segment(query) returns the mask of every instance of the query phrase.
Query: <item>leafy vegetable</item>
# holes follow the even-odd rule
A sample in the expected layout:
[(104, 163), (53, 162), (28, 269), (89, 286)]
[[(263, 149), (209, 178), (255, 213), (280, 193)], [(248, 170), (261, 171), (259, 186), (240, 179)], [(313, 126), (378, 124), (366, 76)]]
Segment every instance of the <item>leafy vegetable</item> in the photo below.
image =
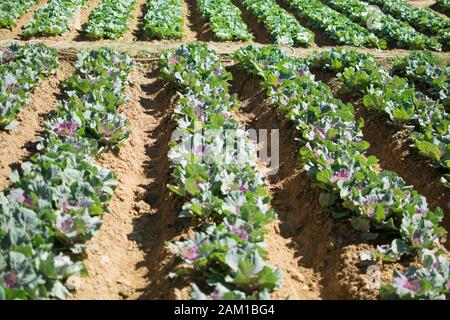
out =
[(443, 45), (450, 45), (450, 21), (445, 19), (431, 9), (418, 7), (410, 4), (403, 0), (367, 0), (371, 4), (379, 5), (383, 11), (391, 15), (408, 23), (418, 30), (428, 34), (437, 35)]
[[(4, 193), (0, 193), (0, 299), (65, 299), (69, 292), (65, 285), (66, 278), (75, 274), (82, 275), (86, 273), (82, 264), (74, 261), (68, 255), (81, 253), (84, 248), (84, 243), (91, 238), (100, 227), (101, 221), (99, 217), (107, 211), (107, 205), (116, 187), (116, 178), (110, 170), (95, 163), (92, 157), (96, 157), (107, 147), (115, 146), (126, 137), (126, 123), (123, 115), (117, 114), (117, 107), (125, 101), (123, 94), (132, 62), (126, 55), (107, 49), (99, 49), (88, 52), (84, 51), (79, 53), (75, 74), (64, 85), (68, 100), (61, 104), (45, 123), (45, 131), (36, 148), (41, 151), (22, 164), (20, 172), (14, 171), (11, 176), (13, 183)], [(117, 122), (117, 118), (123, 119), (124, 122)]]
[(399, 47), (403, 47), (411, 49), (424, 49), (441, 50), (441, 46), (439, 42), (420, 33), (415, 30), (406, 23), (398, 20), (388, 15), (385, 15), (382, 11), (357, 0), (327, 0), (325, 2), (335, 9), (345, 14), (353, 21), (367, 28), (378, 36), (392, 43), (396, 43)]
[(217, 38), (222, 41), (233, 40), (249, 40), (253, 38), (241, 16), (240, 10), (229, 0), (199, 0), (197, 3), (198, 10), (205, 19), (209, 20), (211, 29)]
[(103, 0), (101, 4), (93, 11), (89, 17), (89, 21), (83, 26), (83, 31), (87, 33), (91, 37), (97, 39), (105, 38), (108, 39), (119, 39), (127, 29), (132, 18), (132, 12), (136, 6), (137, 2), (136, 0)]
[(450, 0), (436, 0), (436, 4), (445, 11), (450, 12)]
[(20, 47), (14, 43), (11, 47), (5, 50), (0, 50), (0, 86), (0, 129), (12, 129), (17, 125), (15, 119), (20, 110), (30, 101), (33, 89), (46, 77), (55, 72), (58, 66), (57, 54), (55, 50), (48, 48), (41, 44), (33, 44)]
[(29, 11), (32, 5), (36, 4), (39, 0), (3, 0), (0, 4), (0, 27), (12, 27), (16, 26), (17, 19), (24, 15), (25, 13)]
[(426, 93), (433, 98), (441, 101), (446, 105), (450, 104), (450, 66), (438, 57), (427, 51), (416, 51), (403, 58), (396, 58), (394, 62), (393, 72), (401, 76), (404, 76), (410, 80), (422, 86), (426, 87)]
[(144, 28), (145, 30), (152, 39), (182, 38), (183, 36), (184, 13), (183, 12), (181, 0), (155, 0), (149, 2), (147, 5), (148, 12), (143, 19), (145, 23)]
[[(300, 151), (301, 160), (315, 186), (323, 190), (320, 200), (322, 205), (335, 207), (341, 212), (345, 210), (353, 214), (351, 224), (357, 230), (364, 233), (375, 231), (392, 233), (398, 237), (389, 245), (384, 246), (379, 256), (386, 256), (390, 261), (398, 259), (403, 255), (416, 252), (420, 255), (439, 246), (440, 238), (447, 232), (439, 225), (443, 217), (443, 211), (438, 207), (434, 212), (429, 210), (426, 199), (410, 187), (396, 173), (380, 169), (377, 157), (364, 155), (370, 144), (362, 139), (361, 122), (355, 118), (353, 106), (342, 102), (334, 98), (330, 88), (324, 84), (314, 80), (314, 76), (309, 72), (307, 63), (288, 56), (276, 47), (257, 48), (250, 46), (236, 51), (234, 58), (249, 71), (262, 77), (269, 97), (275, 107), (294, 123), (300, 134), (303, 146)], [(312, 64), (317, 67), (321, 56), (324, 65), (334, 70), (359, 63), (350, 59), (357, 57), (358, 53), (352, 50), (347, 58), (344, 49), (334, 49), (323, 53), (314, 55)], [(427, 272), (423, 276), (431, 285), (426, 288), (430, 291), (427, 297), (441, 297), (442, 282), (435, 283)], [(362, 55), (361, 63), (372, 60), (369, 55)], [(337, 63), (339, 55), (342, 55), (341, 64)], [(428, 264), (423, 266), (429, 272)]]
[(449, 271), (449, 263), (442, 254), (436, 250), (424, 250), (421, 254), (421, 261), (424, 267), (420, 268), (409, 268), (403, 273), (396, 270), (394, 273), (394, 278), (392, 284), (381, 286), (381, 297), (388, 299), (393, 299), (397, 298), (406, 299), (437, 299), (444, 300), (450, 292)]
[[(182, 88), (174, 115), (176, 121), (179, 138), (174, 140), (168, 155), (172, 163), (174, 184), (169, 186), (170, 190), (187, 199), (179, 216), (198, 220), (201, 226), (190, 239), (170, 244), (170, 248), (187, 264), (204, 276), (212, 289), (205, 294), (194, 284), (190, 295), (195, 299), (269, 299), (269, 293), (278, 287), (281, 281), (281, 272), (268, 266), (264, 260), (266, 253), (263, 245), (266, 225), (274, 219), (275, 214), (270, 207), (270, 199), (265, 187), (264, 178), (257, 169), (255, 147), (250, 142), (247, 134), (232, 117), (230, 111), (237, 107), (236, 98), (229, 95), (227, 81), (232, 77), (220, 63), (219, 56), (204, 44), (194, 43), (167, 52), (162, 55), (160, 64), (162, 77)], [(200, 144), (192, 144), (198, 134), (192, 130), (197, 125), (204, 134)], [(228, 143), (239, 143), (240, 148), (222, 148)]]
[(344, 45), (348, 45), (370, 47), (379, 47), (386, 50), (386, 44), (384, 40), (379, 40), (374, 34), (354, 23), (343, 15), (327, 6), (323, 4), (318, 0), (286, 0), (286, 3), (291, 7), (296, 10), (298, 15), (308, 20), (309, 24), (314, 27), (319, 27), (322, 31), (339, 44)]

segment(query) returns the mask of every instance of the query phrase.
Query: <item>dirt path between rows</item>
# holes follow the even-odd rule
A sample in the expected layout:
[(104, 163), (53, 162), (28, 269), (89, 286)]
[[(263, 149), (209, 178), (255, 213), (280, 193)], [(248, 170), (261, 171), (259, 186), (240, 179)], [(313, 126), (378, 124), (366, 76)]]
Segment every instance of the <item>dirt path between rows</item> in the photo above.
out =
[(196, 26), (196, 21), (199, 18), (195, 18), (196, 12), (197, 12), (195, 6), (193, 6), (192, 2), (189, 2), (189, 0), (185, 0), (183, 1), (184, 23), (184, 38), (182, 38), (186, 41), (193, 41), (198, 40), (200, 35), (198, 34)]
[(9, 131), (0, 131), (0, 150), (2, 150), (0, 154), (0, 191), (7, 187), (10, 182), (9, 177), (11, 171), (19, 167), (21, 163), (34, 153), (36, 140), (43, 128), (43, 123), (49, 112), (55, 108), (57, 104), (57, 96), (60, 94), (59, 83), (73, 73), (73, 67), (67, 61), (61, 61), (56, 74), (46, 79), (35, 89), (30, 103), (22, 109), (17, 118), (19, 125), (16, 129)]

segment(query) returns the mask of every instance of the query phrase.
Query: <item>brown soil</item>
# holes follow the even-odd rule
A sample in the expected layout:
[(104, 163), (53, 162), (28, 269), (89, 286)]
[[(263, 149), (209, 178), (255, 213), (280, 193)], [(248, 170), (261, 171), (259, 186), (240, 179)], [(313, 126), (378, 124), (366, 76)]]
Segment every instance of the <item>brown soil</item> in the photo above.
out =
[(60, 66), (56, 74), (43, 81), (34, 91), (31, 102), (26, 107), (22, 109), (17, 118), (19, 125), (16, 129), (9, 131), (0, 131), (0, 148), (2, 151), (0, 154), (0, 191), (6, 188), (9, 183), (9, 176), (12, 170), (17, 169), (24, 160), (34, 153), (36, 140), (43, 128), (43, 122), (46, 118), (49, 112), (55, 108), (57, 104), (57, 96), (60, 94), (59, 83), (67, 77), (73, 72), (73, 67), (67, 62), (61, 61)]

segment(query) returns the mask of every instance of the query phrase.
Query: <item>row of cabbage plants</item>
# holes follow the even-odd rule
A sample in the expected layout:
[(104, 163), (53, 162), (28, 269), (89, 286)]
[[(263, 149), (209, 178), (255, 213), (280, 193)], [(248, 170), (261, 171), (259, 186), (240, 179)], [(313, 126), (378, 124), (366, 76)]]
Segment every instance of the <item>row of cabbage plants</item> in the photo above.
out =
[(421, 93), (408, 83), (407, 79), (396, 76), (391, 76), (387, 70), (378, 64), (372, 55), (357, 52), (353, 50), (333, 49), (333, 50), (312, 58), (314, 67), (326, 68), (339, 73), (339, 77), (343, 83), (343, 89), (354, 94), (363, 96), (364, 107), (373, 108), (385, 112), (393, 123), (402, 129), (409, 131), (413, 144), (418, 150), (420, 154), (432, 160), (435, 165), (441, 167), (445, 173), (440, 180), (445, 186), (450, 187), (450, 176), (448, 172), (450, 165), (450, 116), (445, 110), (444, 106)]
[(446, 45), (450, 45), (450, 21), (440, 16), (439, 14), (428, 8), (424, 8), (412, 5), (403, 0), (366, 0), (371, 4), (377, 5), (385, 12), (408, 23), (421, 32), (438, 36), (442, 44)]
[(309, 30), (303, 27), (296, 19), (293, 15), (289, 13), (278, 5), (275, 0), (242, 0), (242, 3), (245, 8), (262, 23), (278, 44), (287, 45), (295, 45), (308, 46), (312, 44), (314, 40), (314, 34)]
[(182, 5), (182, 0), (152, 0), (147, 5), (147, 9), (148, 11), (144, 18), (144, 29), (150, 38), (155, 39), (159, 39), (182, 38), (183, 36), (184, 15)]
[(78, 10), (87, 5), (87, 0), (49, 0), (47, 5), (37, 10), (34, 14), (32, 21), (24, 27), (22, 33), (23, 37), (28, 38), (34, 36), (52, 36), (61, 35), (69, 29)]
[(116, 187), (116, 177), (109, 169), (95, 163), (94, 158), (108, 148), (115, 147), (128, 136), (128, 128), (125, 116), (116, 109), (125, 102), (124, 89), (128, 82), (127, 76), (133, 64), (127, 56), (107, 49), (80, 52), (76, 64), (76, 73), (62, 83), (66, 98), (45, 122), (45, 130), (38, 141), (37, 152), (29, 161), (22, 163), (20, 170), (11, 173), (12, 184), (0, 195), (0, 299), (64, 299), (70, 294), (65, 281), (72, 275), (82, 276), (87, 274), (83, 264), (73, 260), (85, 249), (85, 244), (101, 226), (101, 215), (107, 211), (107, 205)]
[(319, 28), (328, 36), (337, 43), (341, 45), (351, 45), (361, 47), (378, 47), (386, 50), (386, 42), (377, 38), (373, 33), (353, 22), (345, 16), (322, 3), (318, 0), (284, 0), (288, 5), (295, 10), (299, 16), (306, 19), (309, 25)]
[(257, 48), (248, 47), (239, 50), (234, 57), (243, 68), (256, 75), (260, 76), (269, 98), (278, 111), (286, 115), (295, 124), (301, 135), (301, 160), (313, 184), (322, 189), (319, 200), (322, 206), (332, 208), (334, 218), (350, 216), (351, 226), (364, 234), (366, 238), (376, 239), (382, 233), (394, 235), (395, 239), (389, 244), (379, 246), (364, 258), (369, 260), (382, 259), (386, 262), (397, 261), (404, 256), (418, 255), (422, 263), (421, 267), (408, 269), (405, 273), (395, 271), (393, 282), (381, 286), (381, 297), (443, 299), (449, 292), (449, 264), (440, 245), (440, 239), (446, 232), (439, 224), (443, 216), (442, 209), (429, 210), (426, 199), (411, 187), (406, 185), (403, 179), (393, 172), (382, 170), (375, 156), (365, 154), (370, 144), (362, 139), (362, 121), (355, 118), (354, 107), (334, 98), (330, 88), (323, 83), (315, 80), (308, 68), (308, 63), (288, 56), (276, 47)]
[(343, 14), (347, 15), (350, 19), (373, 32), (379, 37), (402, 48), (413, 49), (429, 49), (439, 51), (443, 47), (438, 41), (418, 32), (408, 24), (383, 13), (380, 9), (376, 8), (358, 0), (325, 0), (324, 2)]
[(10, 47), (0, 51), (0, 130), (6, 130), (13, 129), (17, 126), (16, 117), (20, 110), (28, 104), (31, 98), (33, 89), (45, 78), (49, 76), (55, 72), (58, 66), (57, 55), (56, 51), (48, 48), (40, 44), (33, 44), (21, 46), (14, 44)]
[(264, 176), (257, 170), (255, 145), (250, 142), (247, 132), (236, 121), (231, 113), (238, 108), (235, 96), (229, 95), (228, 88), (231, 76), (220, 63), (220, 57), (205, 45), (196, 43), (182, 46), (163, 54), (160, 65), (163, 78), (179, 87), (178, 100), (173, 117), (176, 123), (176, 132), (168, 156), (172, 164), (173, 174), (173, 184), (168, 186), (172, 191), (185, 199), (180, 216), (197, 221), (197, 226), (189, 239), (170, 244), (170, 248), (186, 263), (173, 274), (184, 274), (191, 271), (204, 278), (204, 286), (193, 285), (191, 295), (192, 299), (269, 299), (270, 293), (279, 286), (282, 278), (280, 271), (269, 266), (265, 261), (267, 254), (264, 244), (266, 225), (275, 219), (275, 213), (270, 207), (270, 198), (266, 189)]
[(132, 13), (137, 4), (137, 0), (103, 0), (101, 4), (90, 14), (88, 22), (83, 27), (83, 31), (91, 37), (95, 39), (100, 39), (104, 38), (109, 39), (117, 39), (121, 37), (128, 28), (129, 23), (133, 17)]
[(446, 62), (442, 59), (428, 51), (416, 51), (402, 58), (397, 56), (394, 60), (393, 72), (398, 75), (407, 78), (422, 88), (425, 88), (425, 93), (434, 99), (442, 101), (447, 107), (450, 103), (450, 62)]

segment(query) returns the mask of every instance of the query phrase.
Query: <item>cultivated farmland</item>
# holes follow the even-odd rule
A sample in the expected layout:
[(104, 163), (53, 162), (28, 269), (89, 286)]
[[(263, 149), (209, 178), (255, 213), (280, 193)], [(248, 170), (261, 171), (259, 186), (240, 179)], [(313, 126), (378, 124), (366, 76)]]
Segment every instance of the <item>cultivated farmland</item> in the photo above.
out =
[(5, 0), (0, 5), (0, 299), (377, 299), (449, 299), (450, 289), (450, 247), (446, 241), (450, 220), (450, 26), (448, 1), (350, 0)]

